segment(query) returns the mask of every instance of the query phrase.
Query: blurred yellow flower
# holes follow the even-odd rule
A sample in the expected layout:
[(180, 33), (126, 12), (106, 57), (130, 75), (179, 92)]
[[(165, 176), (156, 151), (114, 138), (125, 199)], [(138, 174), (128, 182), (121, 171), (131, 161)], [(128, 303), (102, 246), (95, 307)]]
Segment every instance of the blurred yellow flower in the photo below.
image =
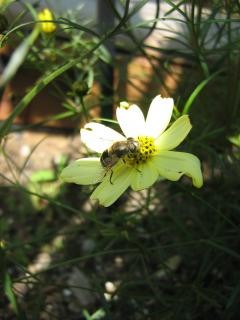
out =
[(5, 249), (6, 248), (6, 244), (5, 240), (0, 240), (0, 249)]
[(89, 149), (102, 154), (100, 158), (96, 157), (79, 159), (71, 164), (62, 171), (61, 178), (66, 182), (71, 182), (84, 185), (100, 183), (91, 196), (92, 199), (96, 199), (104, 206), (109, 206), (118, 199), (121, 195), (129, 186), (136, 191), (143, 189), (148, 188), (160, 177), (175, 181), (179, 180), (184, 175), (190, 177), (194, 186), (199, 188), (203, 185), (203, 180), (200, 162), (198, 158), (192, 154), (178, 151), (171, 151), (175, 148), (183, 141), (191, 129), (190, 121), (188, 116), (184, 115), (179, 118), (168, 128), (167, 127), (170, 121), (174, 104), (173, 99), (156, 96), (150, 105), (146, 119), (140, 109), (137, 105), (130, 105), (126, 102), (122, 102), (116, 111), (117, 120), (125, 136), (106, 126), (98, 123), (88, 123), (81, 131), (81, 139)]
[(51, 20), (53, 20), (54, 19), (53, 14), (48, 8), (46, 8), (44, 9), (38, 13), (38, 19), (41, 21), (45, 21), (50, 20), (48, 21), (50, 22), (42, 22), (41, 25), (41, 30), (45, 33), (51, 33), (55, 31), (56, 29), (56, 25), (55, 23), (50, 21)]

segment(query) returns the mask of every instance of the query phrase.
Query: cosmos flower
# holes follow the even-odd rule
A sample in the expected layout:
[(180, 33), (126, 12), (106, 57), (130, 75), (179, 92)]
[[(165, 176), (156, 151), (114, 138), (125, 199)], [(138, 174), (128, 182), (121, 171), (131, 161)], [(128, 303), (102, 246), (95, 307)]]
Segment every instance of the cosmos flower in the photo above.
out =
[[(41, 30), (45, 33), (51, 33), (55, 31), (56, 29), (56, 24), (54, 22), (48, 21), (50, 22), (42, 22), (41, 25)], [(53, 13), (47, 8), (44, 9), (38, 13), (38, 19), (41, 21), (49, 20), (53, 20)]]
[[(91, 195), (91, 199), (97, 199), (102, 206), (109, 206), (117, 200), (129, 186), (135, 191), (148, 188), (161, 177), (173, 181), (177, 181), (184, 175), (190, 177), (194, 186), (198, 188), (202, 187), (203, 181), (199, 159), (192, 154), (178, 151), (171, 151), (175, 148), (183, 141), (191, 129), (190, 121), (188, 116), (184, 115), (180, 117), (168, 128), (167, 127), (171, 119), (174, 103), (172, 98), (163, 98), (158, 95), (152, 101), (145, 119), (141, 109), (135, 104), (131, 105), (126, 102), (122, 102), (116, 111), (117, 120), (124, 135), (102, 124), (93, 122), (88, 123), (81, 131), (81, 140), (88, 148), (102, 155), (102, 158), (98, 157), (83, 158), (75, 161), (65, 168), (61, 174), (61, 179), (66, 182), (70, 182), (82, 185), (99, 184)], [(120, 156), (113, 147), (115, 143), (120, 141), (125, 143), (135, 140), (136, 148)], [(103, 166), (102, 160), (104, 153), (108, 156), (107, 160), (111, 160), (109, 166)]]

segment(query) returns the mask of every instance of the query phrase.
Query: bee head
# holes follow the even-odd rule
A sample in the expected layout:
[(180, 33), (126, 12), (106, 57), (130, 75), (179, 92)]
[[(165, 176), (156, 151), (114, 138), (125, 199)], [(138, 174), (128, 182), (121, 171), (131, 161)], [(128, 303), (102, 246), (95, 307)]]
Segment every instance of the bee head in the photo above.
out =
[(136, 152), (139, 148), (139, 142), (133, 138), (129, 137), (128, 139), (127, 137), (128, 144), (128, 148), (131, 153), (132, 153)]

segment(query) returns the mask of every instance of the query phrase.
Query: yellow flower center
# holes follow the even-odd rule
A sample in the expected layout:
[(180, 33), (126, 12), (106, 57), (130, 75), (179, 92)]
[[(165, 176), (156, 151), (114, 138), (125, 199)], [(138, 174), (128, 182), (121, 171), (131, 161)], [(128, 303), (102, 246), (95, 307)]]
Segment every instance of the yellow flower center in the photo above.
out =
[(144, 163), (156, 153), (156, 147), (154, 143), (154, 138), (147, 136), (138, 136), (136, 140), (137, 140), (139, 144), (139, 148), (136, 152), (132, 153), (130, 153), (126, 156), (125, 156), (123, 160), (127, 165), (134, 166)]

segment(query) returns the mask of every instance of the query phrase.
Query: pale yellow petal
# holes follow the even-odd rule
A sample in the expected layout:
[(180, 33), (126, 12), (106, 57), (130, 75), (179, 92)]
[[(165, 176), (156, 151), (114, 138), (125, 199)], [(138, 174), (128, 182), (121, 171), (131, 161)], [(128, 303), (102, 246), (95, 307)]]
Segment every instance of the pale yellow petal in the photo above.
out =
[(126, 140), (126, 138), (122, 135), (116, 131), (102, 124), (98, 123), (91, 122), (91, 123), (86, 124), (83, 129), (82, 128), (80, 132), (81, 136), (81, 141), (90, 149), (96, 152), (101, 153), (105, 150), (109, 148), (114, 142), (119, 141)]
[(136, 191), (148, 188), (156, 181), (159, 175), (159, 174), (153, 163), (150, 161), (149, 161), (144, 164), (140, 165), (139, 165), (137, 169), (134, 169), (134, 174), (132, 178), (132, 182), (131, 185), (132, 189)]
[(132, 177), (133, 169), (125, 166), (126, 165), (119, 165), (118, 163), (116, 170), (114, 168), (107, 173), (102, 182), (94, 191), (91, 196), (91, 200), (92, 199), (98, 200), (100, 205), (107, 207), (114, 203), (123, 193), (130, 185)]
[(163, 98), (159, 95), (152, 100), (152, 101), (149, 108), (146, 120), (146, 135), (156, 138), (166, 129), (170, 121), (172, 114), (174, 103), (173, 99), (171, 98)]
[(140, 108), (136, 105), (130, 105), (128, 108), (118, 107), (116, 111), (116, 114), (118, 122), (122, 130), (126, 137), (130, 137), (134, 138), (140, 135), (145, 135), (145, 121), (144, 116)]
[(60, 178), (61, 179), (65, 182), (75, 183), (77, 184), (84, 185), (88, 185), (97, 183), (102, 180), (102, 179), (104, 175), (104, 171), (100, 163), (100, 159), (98, 158), (84, 158), (75, 161), (67, 166), (61, 173)]
[(170, 128), (169, 128), (163, 133), (161, 135), (158, 139), (155, 140), (155, 143), (159, 151), (167, 150), (171, 150), (175, 148), (185, 139), (192, 127), (188, 116), (184, 115), (179, 118), (172, 124)]
[(163, 151), (158, 155), (153, 157), (152, 161), (153, 161), (154, 165), (158, 171), (160, 175), (168, 179), (173, 181), (177, 181), (182, 175), (186, 175), (191, 178), (192, 178), (192, 182), (194, 186), (200, 188), (203, 184), (203, 180), (200, 162), (198, 158), (192, 154), (188, 153), (172, 151)]

